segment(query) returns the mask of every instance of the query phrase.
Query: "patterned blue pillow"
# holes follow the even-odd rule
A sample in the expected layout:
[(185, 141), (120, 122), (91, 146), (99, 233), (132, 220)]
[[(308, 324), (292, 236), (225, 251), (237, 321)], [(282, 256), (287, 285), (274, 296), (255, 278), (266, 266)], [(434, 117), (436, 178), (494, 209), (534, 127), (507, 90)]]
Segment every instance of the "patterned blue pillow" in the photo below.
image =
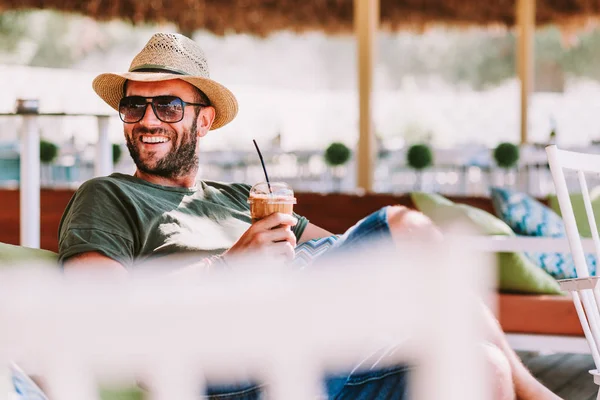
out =
[(340, 237), (336, 235), (310, 240), (297, 245), (295, 249), (295, 257), (292, 264), (298, 267), (303, 267), (309, 264), (323, 254), (335, 244)]
[[(502, 188), (491, 188), (492, 201), (497, 215), (513, 229), (518, 235), (540, 237), (551, 237), (555, 238), (566, 237), (566, 230), (562, 218), (552, 210), (530, 196), (524, 193)], [(541, 266), (544, 270), (557, 279), (568, 279), (577, 277), (573, 259), (570, 254), (558, 253), (534, 253), (526, 252), (525, 254), (534, 262)], [(596, 275), (596, 258), (591, 254), (587, 254), (586, 259), (591, 275)]]
[(47, 396), (45, 395), (36, 383), (19, 368), (16, 364), (12, 363), (10, 367), (12, 375), (12, 380), (14, 391), (16, 394), (15, 398), (21, 400), (48, 400)]

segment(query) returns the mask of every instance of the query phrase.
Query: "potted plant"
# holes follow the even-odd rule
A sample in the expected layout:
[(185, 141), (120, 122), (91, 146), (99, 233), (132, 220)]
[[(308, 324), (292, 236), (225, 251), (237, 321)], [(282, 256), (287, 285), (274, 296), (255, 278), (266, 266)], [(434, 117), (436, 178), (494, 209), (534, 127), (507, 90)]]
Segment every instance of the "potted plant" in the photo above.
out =
[(341, 185), (341, 167), (348, 162), (351, 156), (351, 150), (347, 146), (340, 142), (334, 142), (329, 145), (325, 151), (324, 156), (325, 161), (328, 166), (332, 167), (333, 176), (335, 184), (334, 191), (340, 191)]
[(120, 145), (116, 143), (113, 143), (112, 146), (112, 157), (113, 163), (114, 165), (118, 164), (118, 163), (121, 158), (122, 154), (122, 150)]
[(52, 142), (42, 139), (40, 141), (40, 160), (42, 164), (41, 168), (43, 181), (52, 181), (52, 172), (50, 164), (57, 158), (58, 154), (58, 146)]
[(51, 142), (41, 139), (40, 142), (40, 161), (45, 164), (49, 164), (55, 160), (58, 154), (58, 146)]
[(511, 169), (517, 166), (520, 155), (519, 147), (512, 143), (507, 142), (503, 142), (498, 145), (494, 150), (493, 155), (495, 161), (498, 166), (503, 169), (505, 174)]
[(406, 157), (406, 161), (409, 166), (417, 171), (417, 177), (416, 186), (420, 189), (422, 189), (422, 174), (423, 170), (433, 165), (433, 154), (431, 148), (426, 144), (420, 143), (422, 144), (414, 144), (408, 149)]

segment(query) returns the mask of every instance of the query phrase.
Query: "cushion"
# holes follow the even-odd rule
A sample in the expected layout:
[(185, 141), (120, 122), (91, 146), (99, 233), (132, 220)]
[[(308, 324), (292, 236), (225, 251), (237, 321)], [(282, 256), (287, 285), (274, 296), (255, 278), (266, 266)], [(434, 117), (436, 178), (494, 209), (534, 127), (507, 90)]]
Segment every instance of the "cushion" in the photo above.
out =
[[(504, 188), (492, 188), (491, 191), (493, 204), (497, 214), (518, 234), (526, 236), (539, 237), (550, 237), (557, 238), (566, 237), (566, 230), (562, 218), (554, 211), (527, 194)], [(526, 255), (556, 279), (569, 279), (577, 277), (574, 261), (570, 253), (545, 253), (527, 252)], [(591, 276), (596, 274), (596, 259), (592, 254), (587, 254), (586, 259)]]
[[(415, 192), (411, 194), (411, 198), (417, 208), (431, 219), (443, 231), (447, 231), (455, 224), (465, 225), (482, 235), (494, 235), (511, 236), (515, 235), (508, 225), (494, 216), (482, 210), (463, 204), (457, 204), (437, 194)], [(558, 283), (554, 279), (522, 253), (498, 253), (498, 288), (503, 292), (545, 294), (561, 294)]]
[(99, 391), (99, 395), (101, 400), (142, 400), (148, 397), (143, 390), (134, 386), (123, 388), (108, 388), (102, 387)]
[(4, 243), (0, 243), (0, 266), (4, 265), (21, 264), (29, 262), (33, 262), (45, 264), (58, 264), (58, 255), (50, 251), (13, 245)]
[(548, 207), (544, 205), (532, 197), (525, 193), (503, 188), (491, 188), (492, 202), (497, 215), (511, 227), (517, 235), (541, 237), (564, 237), (566, 234), (562, 218)]
[(14, 398), (21, 400), (27, 400), (31, 399), (40, 400), (48, 400), (47, 396), (42, 391), (36, 383), (28, 376), (15, 364), (11, 363), (10, 367), (12, 382), (14, 390)]
[[(578, 229), (580, 235), (587, 238), (591, 238), (591, 231), (588, 222), (582, 195), (581, 193), (570, 194), (570, 198), (574, 213)], [(593, 211), (597, 226), (600, 227), (600, 190), (591, 190), (590, 197)], [(552, 210), (560, 216), (562, 216), (559, 205), (557, 196), (553, 194), (548, 196), (548, 203)]]
[(498, 318), (504, 332), (515, 333), (555, 335), (584, 336), (580, 321), (570, 295), (561, 296), (545, 295), (534, 296), (528, 295), (503, 293), (498, 296), (497, 305), (499, 313)]
[(483, 235), (514, 235), (514, 233), (508, 225), (488, 212), (482, 210), (468, 205), (455, 203), (441, 195), (430, 193), (415, 192), (411, 194), (411, 198), (417, 209), (429, 217), (433, 222), (444, 230), (451, 229), (451, 225), (462, 225), (462, 227), (475, 231)]

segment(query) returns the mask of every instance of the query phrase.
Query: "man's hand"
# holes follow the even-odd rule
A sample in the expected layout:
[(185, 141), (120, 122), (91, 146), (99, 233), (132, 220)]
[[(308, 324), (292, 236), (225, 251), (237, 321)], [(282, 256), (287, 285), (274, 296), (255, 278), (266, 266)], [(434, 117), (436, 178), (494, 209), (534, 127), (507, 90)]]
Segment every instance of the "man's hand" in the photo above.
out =
[(246, 254), (254, 254), (263, 255), (273, 258), (282, 258), (286, 260), (291, 260), (294, 256), (294, 249), (296, 246), (296, 238), (290, 227), (296, 225), (297, 219), (291, 215), (280, 213), (274, 213), (253, 224), (230, 249), (226, 251), (223, 255), (226, 261), (234, 257)]

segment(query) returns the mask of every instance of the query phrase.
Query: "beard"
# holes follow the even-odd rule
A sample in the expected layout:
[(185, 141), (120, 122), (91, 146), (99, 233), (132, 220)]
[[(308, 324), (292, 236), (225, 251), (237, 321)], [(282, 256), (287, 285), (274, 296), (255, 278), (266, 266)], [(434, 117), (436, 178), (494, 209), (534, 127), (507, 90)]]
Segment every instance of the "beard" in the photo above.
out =
[[(196, 152), (198, 138), (197, 137), (197, 125), (195, 118), (189, 130), (184, 130), (182, 139), (180, 145), (175, 147), (177, 137), (177, 133), (163, 128), (158, 128), (150, 129), (143, 127), (133, 130), (131, 137), (126, 136), (127, 147), (132, 158), (138, 170), (148, 174), (168, 178), (177, 178), (198, 170), (199, 161)], [(134, 142), (143, 134), (161, 134), (169, 137), (173, 145), (170, 152), (150, 166), (151, 161), (143, 161), (139, 149)]]

